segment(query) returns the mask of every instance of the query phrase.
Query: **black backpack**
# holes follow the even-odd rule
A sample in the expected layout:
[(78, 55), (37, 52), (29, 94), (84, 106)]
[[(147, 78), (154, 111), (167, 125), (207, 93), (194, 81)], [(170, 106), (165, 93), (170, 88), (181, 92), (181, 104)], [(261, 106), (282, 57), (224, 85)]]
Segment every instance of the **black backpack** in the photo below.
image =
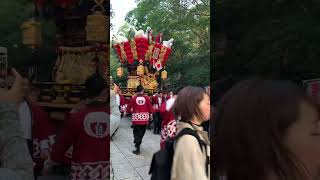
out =
[[(174, 150), (174, 144), (175, 140), (177, 142), (179, 138), (183, 136), (184, 135), (191, 135), (195, 137), (198, 141), (201, 149), (203, 151), (201, 147), (205, 147), (204, 149), (206, 150), (206, 144), (203, 142), (195, 131), (189, 128), (184, 128), (182, 131), (177, 134), (173, 140), (171, 139), (167, 139), (165, 143), (165, 148), (155, 153), (154, 153), (151, 164), (149, 172), (150, 175), (151, 173), (151, 180), (170, 180), (171, 176), (171, 169), (173, 160)], [(209, 159), (207, 156), (206, 165), (206, 172), (208, 176), (208, 167)]]

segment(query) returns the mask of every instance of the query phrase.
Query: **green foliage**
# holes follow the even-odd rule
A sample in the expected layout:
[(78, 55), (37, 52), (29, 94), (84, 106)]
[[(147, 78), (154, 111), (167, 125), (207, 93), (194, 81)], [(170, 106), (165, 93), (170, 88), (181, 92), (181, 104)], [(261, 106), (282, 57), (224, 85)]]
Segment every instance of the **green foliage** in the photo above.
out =
[(276, 79), (288, 79), (294, 81), (300, 81), (304, 79), (315, 78), (319, 78), (320, 72), (319, 54), (320, 50), (318, 44), (320, 37), (319, 35), (320, 25), (316, 20), (319, 16), (320, 5), (319, 1), (311, 1), (263, 0), (259, 1), (249, 0), (217, 0), (214, 5), (215, 17), (214, 26), (217, 37), (224, 36), (223, 40), (216, 43), (218, 48), (224, 40), (227, 45), (223, 48), (224, 56), (216, 56), (213, 65), (214, 80), (222, 79), (229, 75), (243, 78), (254, 75), (260, 75)]
[(210, 39), (209, 34), (210, 30), (209, 26), (210, 22), (210, 11), (209, 0), (184, 0), (180, 1), (172, 0), (139, 0), (138, 3), (137, 8), (129, 12), (126, 17), (126, 21), (138, 29), (142, 29), (145, 31), (148, 26), (152, 28), (155, 36), (161, 31), (163, 32), (165, 41), (174, 38), (173, 49), (173, 53), (167, 62), (168, 80), (165, 81), (169, 89), (179, 89), (187, 85), (200, 86), (205, 86), (209, 84), (210, 50)]
[(124, 70), (124, 74), (122, 78), (121, 76), (121, 78), (117, 76), (117, 68), (120, 67), (121, 63), (120, 64), (118, 57), (117, 59), (116, 51), (115, 53), (113, 49), (111, 49), (110, 56), (110, 72), (111, 70), (110, 75), (112, 76), (114, 83), (115, 83), (121, 87), (126, 87), (127, 76), (127, 72), (126, 72), (125, 68), (123, 68)]

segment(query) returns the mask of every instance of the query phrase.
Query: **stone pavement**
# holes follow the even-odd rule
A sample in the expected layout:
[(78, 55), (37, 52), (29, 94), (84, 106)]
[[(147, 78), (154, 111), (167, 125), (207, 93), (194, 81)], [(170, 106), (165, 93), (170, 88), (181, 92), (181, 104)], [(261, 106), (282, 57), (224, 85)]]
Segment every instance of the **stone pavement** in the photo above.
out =
[(150, 176), (148, 175), (150, 164), (152, 159), (153, 153), (157, 152), (160, 148), (160, 135), (154, 135), (153, 132), (147, 129), (141, 145), (141, 154), (137, 156), (131, 152), (134, 150), (133, 137), (133, 133), (131, 127), (131, 121), (127, 118), (122, 118), (120, 124), (119, 128), (114, 136), (111, 142), (111, 166), (112, 170), (111, 176), (111, 180), (150, 180)]

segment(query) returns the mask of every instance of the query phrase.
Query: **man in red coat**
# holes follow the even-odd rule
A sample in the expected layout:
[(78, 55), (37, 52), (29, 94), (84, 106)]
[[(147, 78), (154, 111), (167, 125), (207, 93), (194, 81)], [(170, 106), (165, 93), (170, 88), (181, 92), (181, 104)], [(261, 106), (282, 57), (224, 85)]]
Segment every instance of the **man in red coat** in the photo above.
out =
[(88, 78), (85, 85), (88, 91), (89, 99), (85, 102), (81, 103), (68, 114), (66, 121), (65, 126), (62, 132), (58, 137), (56, 144), (52, 148), (51, 158), (52, 162), (63, 162), (65, 153), (72, 145), (73, 149), (72, 153), (71, 176), (71, 180), (102, 180), (109, 179), (110, 157), (110, 140), (109, 127), (110, 123), (109, 110), (107, 106), (108, 96), (106, 88), (107, 84), (104, 78), (98, 74), (94, 74)]
[(126, 109), (127, 107), (128, 101), (122, 93), (122, 90), (119, 90), (120, 104), (120, 109), (121, 117), (122, 119), (125, 111), (126, 113)]
[(173, 97), (164, 102), (160, 108), (160, 113), (163, 119), (161, 126), (161, 135), (160, 144), (160, 148), (163, 149), (165, 145), (165, 141), (169, 138), (173, 139), (175, 135), (177, 130), (175, 117), (173, 112), (172, 111), (172, 107), (175, 101), (176, 97), (177, 96), (173, 96)]
[[(151, 99), (151, 103), (153, 106), (154, 113), (153, 111), (152, 116), (152, 121), (154, 132), (155, 133), (156, 128), (155, 130), (157, 115), (158, 110), (159, 112), (158, 97), (158, 92), (157, 92), (153, 95), (152, 95)], [(151, 130), (151, 126), (150, 128), (151, 122), (148, 127), (149, 130)]]
[(33, 149), (33, 153), (32, 157), (35, 164), (35, 175), (36, 177), (41, 175), (42, 170), (44, 162), (49, 156), (50, 150), (55, 141), (56, 131), (56, 126), (53, 121), (49, 118), (48, 113), (44, 111), (44, 109), (36, 104), (36, 99), (40, 93), (37, 89), (33, 88), (32, 89), (27, 99), (30, 109), (31, 109), (32, 123), (32, 129)]
[(136, 150), (133, 151), (134, 154), (139, 155), (140, 153), (140, 146), (147, 127), (149, 123), (150, 115), (152, 114), (153, 110), (153, 109), (152, 105), (148, 96), (144, 95), (144, 89), (142, 85), (137, 86), (137, 95), (133, 96), (129, 105), (129, 109), (132, 109), (132, 121), (133, 129), (134, 141), (136, 149)]

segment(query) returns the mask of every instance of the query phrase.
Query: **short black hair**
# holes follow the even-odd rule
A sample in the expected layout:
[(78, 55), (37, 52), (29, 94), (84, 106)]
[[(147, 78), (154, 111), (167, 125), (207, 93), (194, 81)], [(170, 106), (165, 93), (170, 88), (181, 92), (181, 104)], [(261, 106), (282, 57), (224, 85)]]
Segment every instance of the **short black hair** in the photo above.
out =
[(139, 93), (143, 91), (144, 89), (145, 88), (141, 85), (138, 85), (137, 88), (137, 92)]
[(105, 88), (106, 90), (107, 83), (105, 79), (98, 73), (94, 73), (94, 74), (88, 77), (85, 82), (85, 87), (86, 87), (89, 98), (91, 98), (96, 97), (100, 95)]

